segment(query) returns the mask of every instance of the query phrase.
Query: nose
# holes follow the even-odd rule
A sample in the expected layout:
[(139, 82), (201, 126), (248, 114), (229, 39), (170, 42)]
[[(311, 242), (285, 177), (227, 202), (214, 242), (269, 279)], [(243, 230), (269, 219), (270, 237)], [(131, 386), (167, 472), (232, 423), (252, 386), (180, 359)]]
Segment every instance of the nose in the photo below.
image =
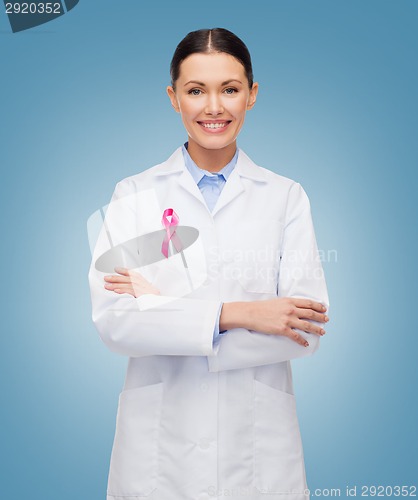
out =
[(208, 94), (208, 98), (205, 109), (205, 113), (211, 115), (215, 115), (222, 114), (224, 111), (221, 100), (220, 96), (216, 93), (212, 93), (214, 94)]

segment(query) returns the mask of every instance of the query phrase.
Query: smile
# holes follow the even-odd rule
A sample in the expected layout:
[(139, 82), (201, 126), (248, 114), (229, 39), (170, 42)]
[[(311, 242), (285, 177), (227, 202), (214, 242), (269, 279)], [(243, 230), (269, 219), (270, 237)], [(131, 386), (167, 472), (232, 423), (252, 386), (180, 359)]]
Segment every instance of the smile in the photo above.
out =
[(219, 122), (198, 122), (198, 124), (206, 130), (209, 131), (220, 131), (226, 129), (231, 122), (232, 121), (221, 121)]

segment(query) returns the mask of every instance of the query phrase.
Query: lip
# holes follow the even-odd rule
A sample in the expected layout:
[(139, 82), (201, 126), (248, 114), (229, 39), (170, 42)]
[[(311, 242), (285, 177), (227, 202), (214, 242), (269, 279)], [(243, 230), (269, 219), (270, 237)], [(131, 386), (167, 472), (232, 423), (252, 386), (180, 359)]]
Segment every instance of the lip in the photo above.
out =
[[(207, 133), (212, 134), (217, 134), (222, 133), (227, 130), (231, 122), (231, 120), (205, 120), (203, 121), (197, 121), (197, 122), (202, 129)], [(204, 124), (216, 124), (218, 123), (223, 123), (227, 124), (224, 127), (211, 129), (204, 126)]]

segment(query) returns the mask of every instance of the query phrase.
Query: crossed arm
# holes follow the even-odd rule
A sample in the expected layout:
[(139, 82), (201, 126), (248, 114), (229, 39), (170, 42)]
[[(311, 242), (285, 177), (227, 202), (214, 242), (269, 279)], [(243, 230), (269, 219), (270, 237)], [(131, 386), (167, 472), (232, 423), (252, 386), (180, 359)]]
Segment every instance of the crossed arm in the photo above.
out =
[[(305, 347), (309, 345), (308, 341), (296, 331), (297, 329), (312, 334), (320, 336), (325, 335), (325, 330), (320, 326), (311, 322), (326, 323), (330, 319), (325, 315), (326, 307), (320, 303), (309, 299), (284, 297), (258, 301), (248, 301), (223, 303), (219, 324), (220, 330), (228, 330), (238, 328), (242, 328), (266, 334), (284, 336)], [(144, 294), (160, 294), (159, 290), (146, 280), (140, 273), (124, 268), (115, 268), (116, 274), (104, 277), (105, 288), (118, 294), (129, 294), (136, 298)]]
[[(114, 352), (132, 357), (152, 355), (194, 355), (207, 356), (209, 371), (219, 371), (274, 363), (311, 355), (319, 346), (319, 341), (324, 332), (323, 327), (327, 321), (328, 295), (318, 254), (308, 198), (300, 185), (295, 184), (289, 196), (280, 261), (280, 273), (277, 286), (277, 296), (271, 299), (247, 302), (224, 302), (222, 308), (219, 323), (220, 330), (228, 330), (219, 343), (213, 343), (213, 332), (219, 312), (220, 300), (180, 298), (165, 296), (142, 276), (138, 273), (122, 268), (115, 269), (116, 273), (105, 277), (95, 269), (94, 261), (109, 248), (105, 230), (102, 231), (95, 249), (89, 274), (92, 302), (93, 320), (103, 341)], [(135, 228), (138, 210), (128, 195), (133, 191), (128, 184), (124, 183), (117, 187), (113, 200), (117, 201), (127, 195), (127, 202), (109, 209), (106, 218), (115, 244), (129, 239), (129, 231)]]

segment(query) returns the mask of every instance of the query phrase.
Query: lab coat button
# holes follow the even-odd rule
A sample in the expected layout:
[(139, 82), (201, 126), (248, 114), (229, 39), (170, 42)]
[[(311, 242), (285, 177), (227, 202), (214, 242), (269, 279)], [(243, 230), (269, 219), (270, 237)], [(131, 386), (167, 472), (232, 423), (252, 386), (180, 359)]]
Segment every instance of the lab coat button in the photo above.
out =
[(203, 382), (200, 386), (200, 389), (205, 392), (208, 390), (208, 384), (204, 383)]
[(206, 278), (204, 282), (203, 281), (203, 286), (209, 286), (211, 284), (212, 280), (210, 278)]
[(210, 447), (210, 443), (208, 439), (203, 438), (203, 439), (200, 440), (199, 445), (200, 449), (205, 450), (209, 448)]

